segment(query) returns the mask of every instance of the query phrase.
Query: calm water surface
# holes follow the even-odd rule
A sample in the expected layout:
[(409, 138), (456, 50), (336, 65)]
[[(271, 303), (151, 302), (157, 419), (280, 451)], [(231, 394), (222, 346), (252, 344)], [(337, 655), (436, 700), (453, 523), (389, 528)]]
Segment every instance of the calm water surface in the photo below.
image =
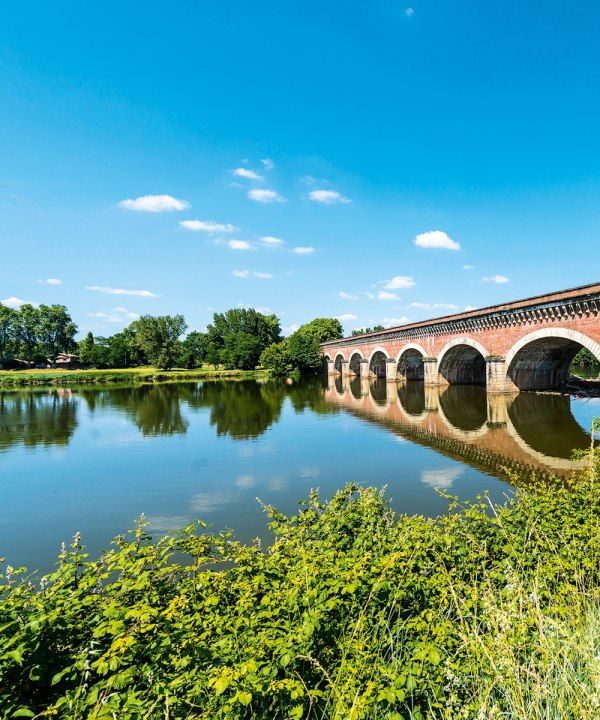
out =
[(311, 488), (318, 487), (326, 497), (349, 481), (386, 487), (396, 511), (434, 515), (444, 511), (448, 503), (434, 490), (441, 487), (463, 498), (473, 498), (486, 489), (497, 502), (512, 488), (506, 481), (508, 468), (522, 475), (571, 472), (571, 448), (584, 448), (589, 442), (587, 431), (594, 416), (600, 415), (600, 401), (523, 393), (514, 398), (489, 399), (481, 388), (453, 386), (442, 391), (427, 389), (417, 382), (401, 385), (356, 380), (333, 380), (286, 385), (278, 382), (213, 382), (70, 391), (60, 390), (0, 393), (0, 553), (9, 563), (47, 572), (52, 569), (61, 543), (80, 530), (92, 557), (108, 546), (115, 535), (132, 527), (133, 521), (144, 512), (155, 535), (202, 517), (217, 529), (232, 527), (240, 539), (268, 538), (265, 520), (256, 497), (292, 514)]

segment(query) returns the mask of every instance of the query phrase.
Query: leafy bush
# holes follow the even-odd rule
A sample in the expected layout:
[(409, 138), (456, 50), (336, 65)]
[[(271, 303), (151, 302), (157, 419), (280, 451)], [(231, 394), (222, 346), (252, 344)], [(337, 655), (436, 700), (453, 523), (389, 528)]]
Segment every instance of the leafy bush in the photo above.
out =
[(268, 549), (240, 543), (229, 533), (211, 535), (200, 521), (173, 535), (152, 541), (141, 522), (98, 559), (90, 562), (77, 535), (70, 547), (61, 549), (57, 570), (35, 586), (7, 565), (0, 591), (0, 711), (4, 717), (113, 718), (389, 718), (597, 718), (600, 704), (597, 651), (600, 622), (600, 462), (596, 452), (590, 451), (589, 472), (569, 483), (519, 490), (503, 507), (491, 507), (486, 499), (461, 505), (451, 499), (448, 513), (436, 519), (394, 515), (380, 490), (349, 485), (325, 503), (313, 491), (293, 518), (265, 506), (275, 540)]

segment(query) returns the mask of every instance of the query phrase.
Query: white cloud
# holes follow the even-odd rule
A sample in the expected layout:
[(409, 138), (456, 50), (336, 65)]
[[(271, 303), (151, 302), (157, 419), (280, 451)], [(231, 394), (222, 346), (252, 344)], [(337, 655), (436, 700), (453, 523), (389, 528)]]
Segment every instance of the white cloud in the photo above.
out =
[(376, 296), (372, 293), (368, 291), (363, 291), (363, 293), (362, 294), (366, 296), (369, 299), (374, 299), (375, 297)]
[(483, 280), (485, 282), (489, 282), (501, 284), (510, 282), (510, 279), (508, 277), (501, 275), (493, 275), (495, 276), (488, 277), (484, 277)]
[(264, 178), (256, 173), (250, 170), (243, 168), (237, 168), (232, 171), (232, 174), (235, 176), (253, 180), (263, 180)]
[(260, 279), (270, 279), (273, 277), (270, 273), (254, 271), (244, 270), (234, 270), (233, 273), (234, 276), (240, 278), (247, 278), (251, 276)]
[(169, 195), (147, 195), (132, 199), (127, 199), (119, 202), (119, 207), (129, 210), (135, 211), (152, 212), (179, 211), (189, 209), (190, 203), (186, 201), (175, 198)]
[(358, 300), (360, 296), (343, 291), (340, 291), (338, 294), (340, 298), (348, 300)]
[(284, 240), (280, 238), (272, 236), (260, 236), (260, 240), (263, 245), (270, 247), (275, 247), (284, 244)]
[(405, 316), (395, 318), (386, 318), (380, 322), (386, 328), (395, 327), (409, 322), (409, 318)]
[(112, 288), (104, 286), (86, 286), (85, 289), (102, 293), (119, 295), (123, 295), (143, 297), (150, 297), (154, 298), (159, 297), (159, 295), (147, 290), (132, 290), (116, 288)]
[(112, 323), (120, 323), (131, 322), (139, 318), (139, 314), (129, 311), (126, 307), (119, 306), (107, 312), (100, 311), (87, 314), (91, 317), (93, 317), (105, 322)]
[(268, 158), (264, 158), (266, 159), (261, 159), (261, 162), (267, 171), (268, 171), (272, 170), (275, 166), (275, 162)]
[(294, 323), (286, 327), (282, 328), (282, 332), (285, 336), (290, 335), (299, 329), (299, 325), (296, 323)]
[(352, 202), (350, 199), (340, 194), (339, 192), (330, 190), (314, 190), (309, 193), (309, 197), (311, 201), (327, 204), (340, 203), (347, 204)]
[(464, 265), (463, 264), (462, 269), (466, 270), (470, 270), (474, 269), (475, 266), (473, 265)]
[(478, 309), (477, 308), (476, 306), (468, 305), (467, 304), (464, 308), (465, 313), (466, 312), (474, 310)]
[(179, 221), (179, 225), (189, 230), (196, 232), (200, 232), (217, 233), (215, 232), (230, 233), (240, 229), (228, 223), (224, 224), (211, 221), (191, 220)]
[(414, 241), (415, 245), (425, 248), (438, 248), (452, 250), (460, 250), (460, 244), (451, 239), (444, 231), (435, 230), (416, 235)]
[(342, 322), (347, 321), (353, 320), (357, 320), (358, 318), (359, 317), (351, 313), (346, 313), (341, 315), (337, 316), (337, 319)]
[(405, 11), (404, 10), (406, 16), (409, 17), (413, 16), (415, 11), (414, 10), (413, 8), (409, 7), (410, 8), (406, 8)]
[(37, 281), (40, 283), (45, 284), (53, 286), (61, 285), (62, 283), (63, 282), (59, 279), (55, 278), (50, 278), (43, 280), (41, 279)]
[(314, 253), (315, 251), (313, 247), (305, 247), (299, 246), (294, 248), (292, 252), (296, 254), (302, 255), (306, 255)]
[(388, 283), (383, 286), (387, 289), (403, 289), (410, 288), (415, 286), (415, 282), (413, 278), (409, 276), (394, 276), (391, 281), (387, 282)]
[(447, 303), (430, 303), (414, 302), (410, 303), (410, 307), (414, 308), (425, 309), (439, 309), (443, 308), (448, 309), (458, 309), (458, 305)]
[(377, 299), (386, 301), (391, 300), (398, 300), (400, 299), (398, 295), (396, 293), (392, 293), (383, 291), (379, 291), (377, 294)]
[(0, 301), (2, 305), (16, 309), (20, 307), (25, 304), (29, 304), (35, 307), (39, 307), (39, 303), (36, 303), (30, 300), (23, 300), (14, 296), (10, 297)]
[(455, 480), (463, 474), (463, 468), (445, 468), (447, 469), (423, 470), (421, 474), (421, 482), (432, 487), (448, 488), (452, 486)]
[(239, 240), (235, 240), (233, 239), (228, 241), (228, 245), (231, 249), (236, 250), (247, 250), (251, 249), (251, 244), (247, 241)]
[(285, 198), (281, 196), (276, 192), (272, 190), (260, 189), (255, 189), (248, 191), (247, 196), (251, 200), (262, 203), (267, 204), (275, 202), (286, 202)]

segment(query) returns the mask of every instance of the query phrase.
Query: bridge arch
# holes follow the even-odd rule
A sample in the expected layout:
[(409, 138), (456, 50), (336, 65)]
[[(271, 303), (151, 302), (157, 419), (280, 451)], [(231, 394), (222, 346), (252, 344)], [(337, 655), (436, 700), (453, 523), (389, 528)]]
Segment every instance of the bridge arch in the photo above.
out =
[(545, 328), (529, 333), (514, 344), (506, 357), (507, 376), (519, 390), (556, 390), (561, 388), (568, 378), (570, 363), (582, 347), (587, 348), (600, 362), (600, 344), (580, 332), (565, 328)]
[(416, 380), (420, 381), (424, 380), (424, 363), (423, 359), (426, 355), (425, 351), (421, 346), (416, 343), (409, 343), (402, 348), (396, 359), (397, 365), (397, 378), (404, 380)]
[(389, 356), (386, 350), (382, 346), (377, 346), (371, 353), (369, 360), (369, 372), (377, 378), (386, 378), (386, 363)]
[(486, 367), (485, 358), (488, 354), (485, 348), (478, 342), (467, 337), (454, 339), (448, 342), (438, 355), (438, 371), (442, 379), (451, 384), (465, 384), (486, 385)]
[(349, 362), (349, 369), (350, 373), (356, 375), (360, 376), (361, 372), (361, 362), (363, 358), (359, 351), (355, 351), (351, 356)]
[(342, 363), (345, 362), (345, 358), (343, 354), (340, 352), (338, 352), (335, 357), (334, 364), (334, 368), (336, 372), (341, 374), (343, 366)]

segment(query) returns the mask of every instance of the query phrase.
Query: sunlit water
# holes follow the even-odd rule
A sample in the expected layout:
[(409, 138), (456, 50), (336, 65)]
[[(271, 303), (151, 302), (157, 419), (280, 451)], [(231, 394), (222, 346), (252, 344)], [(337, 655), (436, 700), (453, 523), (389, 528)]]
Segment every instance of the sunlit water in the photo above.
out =
[(442, 391), (425, 389), (419, 382), (402, 385), (337, 380), (292, 385), (276, 382), (218, 382), (67, 391), (7, 392), (0, 394), (0, 553), (11, 565), (51, 571), (61, 543), (80, 531), (92, 557), (108, 546), (114, 536), (130, 528), (142, 513), (149, 519), (151, 533), (160, 534), (199, 518), (212, 523), (216, 529), (231, 527), (240, 539), (268, 538), (265, 518), (256, 497), (290, 514), (313, 487), (327, 497), (349, 482), (387, 486), (394, 509), (409, 514), (420, 513), (432, 516), (444, 511), (448, 504), (435, 487), (467, 499), (486, 491), (498, 502), (512, 489), (505, 479), (509, 470), (526, 473), (568, 472), (572, 447), (586, 448), (591, 419), (600, 414), (600, 401), (524, 393), (514, 398), (490, 402), (481, 388), (455, 386)]

